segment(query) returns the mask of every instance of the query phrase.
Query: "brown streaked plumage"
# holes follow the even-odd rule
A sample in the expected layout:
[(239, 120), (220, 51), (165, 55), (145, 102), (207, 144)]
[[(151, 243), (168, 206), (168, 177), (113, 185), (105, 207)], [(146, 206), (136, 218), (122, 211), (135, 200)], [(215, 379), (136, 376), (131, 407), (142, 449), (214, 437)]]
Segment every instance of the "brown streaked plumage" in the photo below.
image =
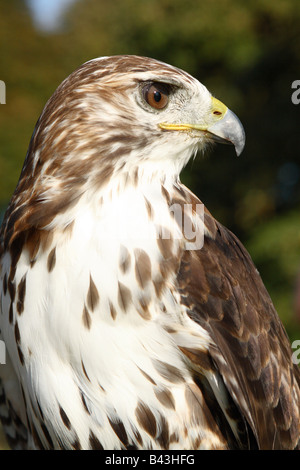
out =
[(48, 256), (47, 267), (49, 272), (50, 272), (54, 269), (56, 260), (56, 248), (54, 247), (50, 252)]
[[(183, 304), (187, 306), (190, 317), (206, 329), (218, 348), (212, 347), (210, 355), (215, 365), (222, 375), (226, 387), (231, 390), (234, 397), (243, 394), (244, 400), (238, 404), (251, 427), (255, 437), (261, 448), (267, 449), (288, 447), (291, 442), (297, 443), (299, 438), (299, 369), (291, 361), (289, 341), (282, 325), (274, 309), (272, 302), (248, 253), (235, 236), (214, 220), (210, 214), (206, 212), (205, 220), (212, 236), (206, 239), (202, 250), (195, 252), (185, 252), (178, 276), (178, 284)], [(201, 362), (198, 357), (183, 351), (197, 367)], [(202, 282), (198, 275), (205, 275), (206, 283)], [(203, 291), (198, 289), (199, 284), (207, 286)], [(298, 397), (296, 401), (292, 391), (295, 390)]]
[(146, 287), (147, 283), (150, 282), (151, 278), (151, 261), (148, 255), (145, 251), (140, 249), (136, 249), (134, 255), (135, 253), (135, 273), (136, 279), (138, 283), (142, 290)]
[(137, 406), (136, 411), (137, 420), (140, 425), (151, 437), (155, 438), (157, 434), (157, 421), (154, 415), (150, 409), (145, 403), (141, 402), (139, 402)]
[(87, 329), (90, 329), (92, 321), (91, 318), (90, 314), (86, 306), (84, 305), (82, 316), (82, 320), (84, 325)]
[(213, 97), (203, 85), (184, 71), (152, 59), (134, 56), (116, 56), (95, 59), (82, 65), (59, 86), (46, 105), (36, 125), (18, 184), (5, 215), (0, 234), (0, 337), (6, 344), (8, 364), (0, 366), (0, 417), (12, 448), (37, 449), (155, 449), (299, 449), (300, 370), (293, 362), (288, 337), (249, 254), (233, 234), (214, 219), (208, 211), (198, 212), (203, 203), (180, 182), (179, 174), (192, 155), (203, 150), (214, 141), (233, 143), (239, 155), (244, 147), (244, 131), (237, 117), (224, 105)]
[(122, 246), (120, 248), (120, 259), (119, 263), (121, 271), (124, 273), (125, 273), (129, 270), (131, 263), (131, 258), (129, 253), (126, 247)]
[(90, 276), (89, 285), (87, 297), (87, 304), (90, 310), (93, 312), (97, 306), (100, 300), (98, 291), (96, 286), (93, 280), (91, 274)]

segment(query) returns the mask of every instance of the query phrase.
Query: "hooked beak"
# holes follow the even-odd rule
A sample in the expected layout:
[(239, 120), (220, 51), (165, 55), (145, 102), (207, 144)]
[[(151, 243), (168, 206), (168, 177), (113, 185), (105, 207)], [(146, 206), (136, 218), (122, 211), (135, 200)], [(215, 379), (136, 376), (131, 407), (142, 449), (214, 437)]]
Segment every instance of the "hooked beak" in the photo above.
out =
[(233, 144), (237, 154), (239, 156), (243, 150), (245, 143), (245, 134), (243, 126), (237, 116), (231, 111), (220, 101), (213, 97), (212, 98), (212, 106), (208, 115), (205, 119), (206, 123), (201, 125), (195, 124), (176, 124), (160, 123), (159, 125), (161, 129), (168, 130), (189, 131), (194, 130), (203, 132), (213, 140), (220, 143)]

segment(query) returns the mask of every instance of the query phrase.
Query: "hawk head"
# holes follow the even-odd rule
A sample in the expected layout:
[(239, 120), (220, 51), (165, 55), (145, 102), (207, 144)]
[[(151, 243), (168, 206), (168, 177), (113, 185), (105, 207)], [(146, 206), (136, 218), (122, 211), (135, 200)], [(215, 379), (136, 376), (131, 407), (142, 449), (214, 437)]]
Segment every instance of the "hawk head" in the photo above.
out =
[(205, 86), (184, 71), (153, 59), (135, 56), (114, 56), (94, 59), (83, 64), (61, 83), (46, 105), (36, 125), (29, 147), (19, 182), (10, 206), (10, 220), (6, 229), (16, 238), (19, 226), (24, 230), (48, 226), (57, 214), (62, 213), (88, 192), (93, 194), (114, 177), (134, 175), (137, 182), (150, 181), (154, 178), (176, 181), (181, 170), (195, 152), (201, 150), (213, 141), (232, 143), (239, 155), (244, 147), (245, 137), (243, 128), (237, 117), (222, 103), (212, 96)]
[(206, 87), (184, 71), (153, 59), (135, 56), (114, 56), (95, 59), (84, 64), (67, 78), (58, 88), (46, 106), (37, 125), (29, 155), (29, 159), (35, 173), (37, 169), (44, 174), (56, 176), (62, 169), (61, 163), (65, 165), (64, 173), (69, 173), (69, 166), (73, 168), (73, 175), (83, 165), (92, 169), (98, 174), (109, 165), (114, 165), (114, 169), (151, 164), (151, 169), (169, 173), (173, 166), (178, 173), (186, 162), (195, 151), (204, 149), (208, 143), (214, 141), (234, 144), (238, 155), (242, 152), (245, 140), (244, 130), (238, 118), (222, 103), (212, 96)]

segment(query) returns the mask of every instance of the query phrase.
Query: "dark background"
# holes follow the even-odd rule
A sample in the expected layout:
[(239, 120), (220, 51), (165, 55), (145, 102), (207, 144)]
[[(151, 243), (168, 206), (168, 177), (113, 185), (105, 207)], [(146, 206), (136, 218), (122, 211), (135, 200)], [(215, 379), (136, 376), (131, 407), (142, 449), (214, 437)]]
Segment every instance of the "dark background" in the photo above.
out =
[(0, 79), (6, 83), (6, 104), (0, 105), (0, 215), (4, 211), (17, 182), (33, 128), (45, 103), (61, 81), (83, 62), (102, 55), (130, 53), (153, 57), (184, 69), (204, 83), (211, 92), (237, 114), (243, 123), (247, 137), (245, 150), (238, 159), (230, 146), (218, 146), (207, 156), (198, 156), (183, 172), (181, 180), (198, 195), (217, 219), (236, 233), (246, 246), (259, 270), (292, 341), (300, 338), (300, 312), (297, 319), (296, 282), (300, 266), (300, 158), (299, 145), (300, 123), (300, 106), (292, 103), (292, 83), (300, 78), (300, 0), (206, 0), (74, 0), (59, 19), (51, 25), (36, 23), (29, 8), (30, 0), (0, 0)]

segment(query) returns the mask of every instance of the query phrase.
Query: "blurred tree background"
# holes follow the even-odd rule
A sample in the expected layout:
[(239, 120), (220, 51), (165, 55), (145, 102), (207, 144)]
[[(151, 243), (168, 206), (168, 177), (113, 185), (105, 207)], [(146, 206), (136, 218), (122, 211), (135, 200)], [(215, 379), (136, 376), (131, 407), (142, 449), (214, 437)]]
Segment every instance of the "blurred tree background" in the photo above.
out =
[(299, 322), (296, 317), (294, 305), (296, 279), (300, 266), (300, 163), (299, 141), (300, 107), (292, 103), (292, 82), (300, 78), (300, 0), (203, 0), (73, 0), (53, 29), (36, 28), (29, 8), (30, 0), (0, 0), (0, 79), (6, 83), (6, 104), (0, 106), (0, 210), (2, 214), (16, 185), (33, 128), (46, 101), (61, 81), (83, 62), (102, 55), (121, 54), (137, 54), (153, 57), (183, 68), (204, 83), (213, 94), (229, 106), (243, 122), (247, 135), (246, 147), (242, 155), (236, 159), (233, 148), (219, 145), (207, 156), (199, 155), (183, 172), (182, 179), (203, 201), (216, 218), (237, 234), (246, 246), (259, 270), (291, 339), (300, 338)]

